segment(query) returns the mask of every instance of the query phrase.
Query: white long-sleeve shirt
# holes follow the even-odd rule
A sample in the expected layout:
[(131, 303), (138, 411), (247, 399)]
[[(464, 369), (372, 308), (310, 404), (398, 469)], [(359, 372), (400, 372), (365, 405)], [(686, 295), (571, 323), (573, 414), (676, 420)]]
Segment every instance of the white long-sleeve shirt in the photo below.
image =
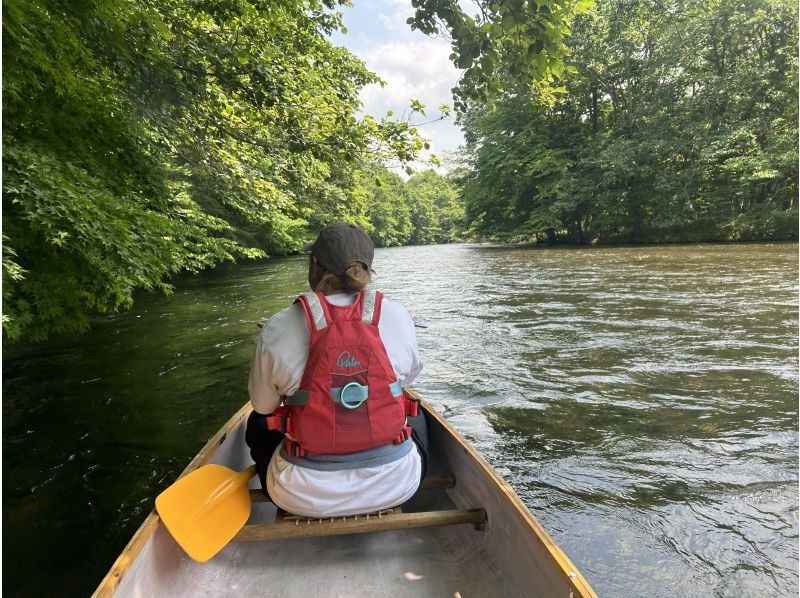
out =
[[(364, 513), (394, 506), (408, 500), (416, 490), (420, 478), (421, 466), (419, 455), (415, 449), (399, 460), (384, 465), (339, 471), (321, 471), (292, 464), (281, 458), (277, 449), (270, 462), (267, 473), (267, 489), (273, 501), (287, 512), (311, 517), (340, 516)], [(271, 316), (258, 336), (251, 366), (248, 388), (254, 409), (261, 414), (270, 414), (280, 405), (281, 397), (293, 394), (299, 387), (308, 357), (310, 335), (302, 308), (295, 304)], [(402, 304), (384, 298), (378, 326), (381, 338), (398, 379), (404, 387), (411, 385), (422, 368), (413, 320)], [(357, 294), (338, 294), (325, 297), (333, 305), (352, 305)]]

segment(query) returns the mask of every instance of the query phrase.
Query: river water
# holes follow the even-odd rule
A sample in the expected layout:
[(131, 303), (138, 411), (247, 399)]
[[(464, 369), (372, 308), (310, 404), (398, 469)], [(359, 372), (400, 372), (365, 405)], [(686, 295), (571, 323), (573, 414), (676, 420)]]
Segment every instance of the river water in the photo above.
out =
[[(425, 368), (416, 386), (504, 475), (601, 596), (797, 596), (798, 588), (798, 253), (797, 244), (556, 249), (462, 245), (387, 249), (376, 252), (377, 287), (404, 303), (415, 318)], [(246, 400), (246, 380), (257, 321), (284, 307), (305, 287), (306, 259), (290, 258), (224, 268), (178, 282), (172, 297), (142, 294), (130, 312), (100, 320), (90, 333), (4, 350), (3, 372), (3, 589), (13, 596), (82, 596), (90, 593), (151, 508), (154, 496), (170, 483), (211, 434)]]

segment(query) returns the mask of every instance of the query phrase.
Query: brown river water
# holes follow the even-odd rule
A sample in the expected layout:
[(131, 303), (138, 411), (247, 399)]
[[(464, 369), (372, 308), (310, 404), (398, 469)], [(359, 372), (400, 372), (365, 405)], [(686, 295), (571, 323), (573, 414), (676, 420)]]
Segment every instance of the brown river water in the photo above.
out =
[[(466, 436), (508, 480), (601, 596), (798, 596), (798, 247), (795, 243), (559, 249), (472, 245), (414, 247), (378, 250), (376, 286), (405, 304), (414, 317), (425, 367), (415, 387)], [(228, 267), (178, 281), (172, 297), (142, 294), (131, 312), (101, 319), (89, 333), (3, 350), (3, 589), (11, 596), (85, 596), (91, 592), (153, 505), (154, 496), (169, 484), (207, 439), (246, 399), (246, 379), (257, 322), (284, 307), (305, 288), (306, 258), (298, 257)]]

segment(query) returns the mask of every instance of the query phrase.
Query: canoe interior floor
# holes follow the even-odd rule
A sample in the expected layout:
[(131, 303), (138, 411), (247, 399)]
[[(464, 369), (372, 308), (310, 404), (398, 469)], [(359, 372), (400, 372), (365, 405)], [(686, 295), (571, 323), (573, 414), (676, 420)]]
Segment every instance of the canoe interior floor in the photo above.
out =
[[(504, 596), (503, 581), (490, 568), (481, 547), (481, 533), (470, 524), (442, 527), (398, 530), (367, 534), (253, 542), (233, 542), (208, 563), (194, 563), (180, 551), (174, 554), (171, 561), (158, 568), (165, 577), (150, 582), (171, 596), (327, 596), (364, 598), (377, 596), (432, 597)], [(422, 491), (402, 507), (404, 511), (455, 508), (443, 490)], [(267, 522), (275, 518), (275, 506), (268, 503), (254, 504), (250, 523)], [(162, 546), (172, 543), (171, 538), (164, 537)]]

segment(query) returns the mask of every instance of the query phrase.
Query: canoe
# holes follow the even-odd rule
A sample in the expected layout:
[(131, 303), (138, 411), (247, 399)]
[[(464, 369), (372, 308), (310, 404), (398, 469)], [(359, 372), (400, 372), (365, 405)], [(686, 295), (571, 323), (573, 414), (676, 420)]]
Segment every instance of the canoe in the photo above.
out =
[[(262, 498), (256, 478), (251, 481), (252, 512), (247, 524), (227, 546), (209, 561), (201, 564), (190, 559), (172, 538), (155, 511), (148, 516), (99, 585), (94, 596), (278, 596), (282, 597), (341, 596), (551, 597), (568, 598), (597, 596), (584, 578), (508, 484), (468, 442), (429, 405), (422, 401), (429, 423), (430, 454), (427, 477), (414, 497), (400, 507), (367, 517), (314, 520), (291, 518)], [(245, 424), (251, 408), (248, 402), (214, 435), (181, 475), (185, 475), (203, 465), (214, 463), (242, 471), (252, 464), (244, 440)]]

